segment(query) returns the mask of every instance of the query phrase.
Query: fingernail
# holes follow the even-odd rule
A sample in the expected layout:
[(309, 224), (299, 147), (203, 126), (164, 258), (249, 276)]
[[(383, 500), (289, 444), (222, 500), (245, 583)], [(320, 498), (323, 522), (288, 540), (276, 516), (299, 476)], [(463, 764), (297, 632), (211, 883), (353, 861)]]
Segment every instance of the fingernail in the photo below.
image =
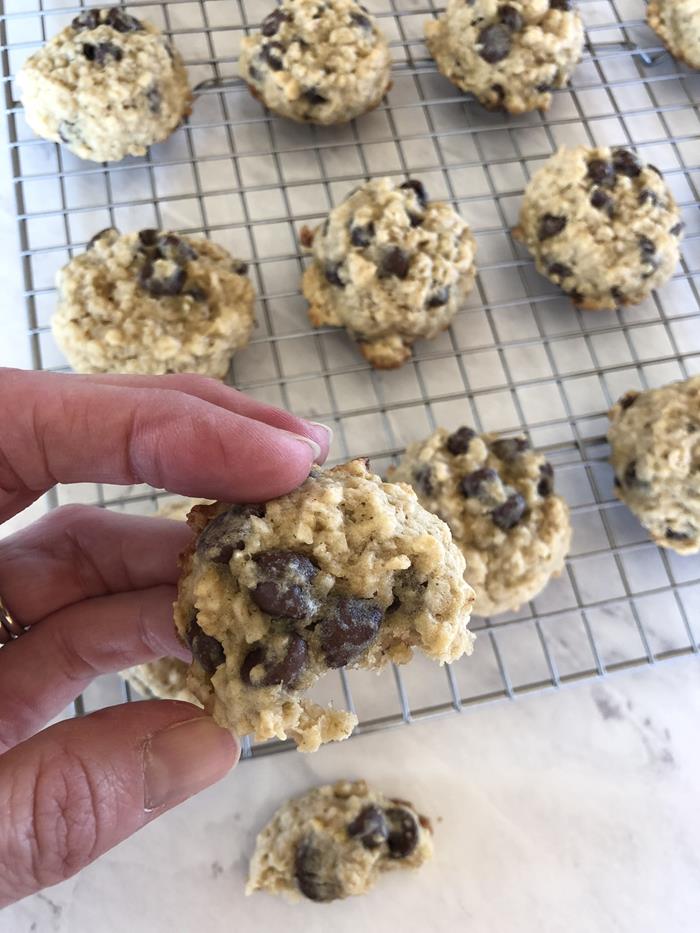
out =
[(307, 423), (316, 427), (323, 429), (327, 432), (328, 436), (328, 444), (330, 448), (334, 435), (333, 428), (326, 424), (319, 422), (312, 421), (308, 421)]
[(231, 769), (238, 759), (239, 747), (236, 739), (230, 732), (221, 728), (208, 716), (202, 716), (195, 719), (177, 723), (149, 737), (144, 745), (143, 759), (144, 775), (144, 809), (148, 811), (178, 803), (218, 781)]
[(321, 453), (321, 449), (319, 444), (312, 439), (306, 436), (295, 434), (291, 432), (286, 432), (292, 437), (308, 445), (312, 449), (314, 462), (320, 461)]

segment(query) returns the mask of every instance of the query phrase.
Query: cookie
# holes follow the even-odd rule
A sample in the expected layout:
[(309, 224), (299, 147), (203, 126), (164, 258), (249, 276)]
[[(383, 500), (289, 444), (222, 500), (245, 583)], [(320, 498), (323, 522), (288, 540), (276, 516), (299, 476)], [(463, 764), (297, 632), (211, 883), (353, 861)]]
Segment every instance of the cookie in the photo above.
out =
[(55, 142), (62, 142), (78, 157), (99, 162), (120, 160), (129, 155), (144, 155), (150, 146), (167, 138), (191, 111), (192, 95), (182, 58), (169, 41), (156, 27), (115, 7), (110, 9), (87, 9), (73, 19), (72, 23), (28, 59), (17, 77), (26, 121), (37, 135)]
[(463, 91), (470, 92), (488, 109), (504, 109), (514, 114), (548, 109), (552, 99), (551, 89), (565, 87), (572, 69), (580, 59), (584, 40), (583, 23), (571, 0), (515, 0), (509, 3), (500, 3), (496, 0), (449, 0), (446, 11), (437, 20), (429, 20), (425, 27), (426, 43), (441, 73)]
[(696, 0), (649, 0), (647, 11), (647, 22), (671, 53), (678, 59), (693, 68), (700, 69), (700, 3)]
[(432, 824), (407, 801), (388, 797), (369, 788), (364, 780), (344, 781), (316, 788), (282, 805), (257, 837), (256, 846), (251, 862), (246, 894), (261, 890), (283, 895), (290, 901), (298, 901), (303, 898), (322, 903), (366, 893), (373, 887), (382, 873), (396, 869), (418, 868), (433, 856)]
[(240, 74), (254, 96), (275, 112), (296, 121), (323, 124), (344, 123), (376, 107), (390, 88), (391, 58), (388, 45), (374, 18), (365, 7), (351, 0), (284, 0), (263, 20), (260, 32), (242, 39), (239, 63)]
[(631, 391), (624, 395), (609, 412), (610, 424), (608, 435), (617, 496), (631, 509), (657, 545), (675, 550), (678, 554), (694, 554), (700, 550), (700, 375), (662, 387), (642, 392)]
[(475, 613), (486, 616), (517, 609), (540, 592), (551, 577), (560, 573), (570, 546), (571, 532), (568, 507), (562, 498), (554, 493), (553, 469), (543, 455), (531, 449), (525, 436), (499, 438), (491, 434), (478, 435), (471, 428), (462, 427), (451, 434), (441, 427), (424, 441), (410, 445), (397, 467), (390, 470), (390, 479), (412, 484), (422, 504), (447, 522), (466, 560), (468, 577), (476, 592)]
[(474, 593), (464, 579), (464, 561), (445, 524), (421, 507), (410, 487), (382, 482), (361, 459), (324, 471), (315, 468), (306, 482), (294, 492), (265, 504), (238, 506), (221, 503), (193, 509), (189, 519), (199, 538), (184, 558), (175, 611), (176, 629), (195, 657), (187, 684), (221, 725), (260, 740), (291, 737), (302, 751), (315, 751), (321, 743), (347, 738), (357, 721), (353, 713), (320, 706), (303, 695), (325, 672), (346, 666), (380, 670), (390, 662), (407, 663), (415, 646), (442, 664), (472, 651), (473, 637), (467, 628)]
[(187, 676), (189, 665), (185, 662), (177, 658), (163, 658), (156, 661), (136, 666), (120, 672), (120, 676), (134, 689), (144, 697), (161, 699), (178, 700), (201, 706), (201, 704), (187, 687)]
[(55, 339), (76, 372), (143, 373), (194, 372), (223, 378), (227, 373), (233, 351), (247, 344), (254, 324), (254, 290), (248, 278), (246, 264), (233, 258), (224, 248), (206, 239), (147, 229), (124, 235), (111, 227), (95, 235), (84, 253), (71, 260), (58, 274), (59, 304), (51, 322)]
[(363, 355), (377, 369), (399, 368), (411, 355), (412, 344), (419, 338), (432, 338), (447, 327), (474, 282), (475, 241), (467, 224), (447, 202), (430, 202), (423, 184), (415, 179), (401, 183), (389, 178), (378, 178), (363, 185), (350, 194), (313, 233), (305, 227), (301, 232), (302, 243), (311, 253), (312, 260), (303, 277), (302, 291), (309, 303), (309, 318), (314, 325), (343, 325), (356, 340)]
[(578, 307), (590, 310), (601, 310), (639, 303), (671, 276), (679, 260), (679, 241), (683, 228), (678, 207), (659, 170), (645, 163), (633, 152), (627, 149), (577, 147), (573, 149), (562, 148), (537, 172), (527, 186), (515, 236), (525, 244), (535, 260), (537, 270), (563, 289)]

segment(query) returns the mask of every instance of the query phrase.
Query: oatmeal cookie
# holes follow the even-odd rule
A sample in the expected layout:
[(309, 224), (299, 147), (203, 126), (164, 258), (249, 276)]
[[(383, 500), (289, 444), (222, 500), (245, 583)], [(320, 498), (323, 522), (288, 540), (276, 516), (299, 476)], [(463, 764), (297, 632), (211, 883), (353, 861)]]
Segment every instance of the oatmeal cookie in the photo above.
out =
[(149, 146), (167, 138), (191, 111), (192, 95), (182, 58), (166, 37), (153, 24), (134, 18), (119, 6), (109, 9), (89, 8), (74, 18), (73, 22), (28, 59), (17, 76), (26, 122), (39, 136), (55, 142), (62, 142), (78, 157), (99, 162), (120, 160), (128, 155), (137, 156), (145, 154)]
[(658, 35), (664, 44), (675, 57), (695, 69), (700, 69), (700, 2), (696, 0), (650, 0), (647, 7), (647, 22)]
[(659, 388), (640, 392), (631, 390), (619, 400), (609, 413), (611, 423), (608, 434), (617, 496), (631, 509), (659, 546), (670, 548), (681, 554), (694, 554), (700, 550), (700, 375)]
[(284, 0), (263, 20), (261, 31), (242, 40), (239, 64), (240, 74), (253, 94), (274, 112), (297, 121), (324, 124), (344, 123), (377, 106), (389, 89), (391, 60), (388, 44), (375, 19), (364, 6), (352, 0)]
[(563, 499), (554, 493), (553, 468), (543, 455), (531, 449), (527, 439), (521, 436), (499, 438), (491, 434), (478, 435), (471, 428), (462, 427), (451, 434), (441, 427), (424, 441), (410, 445), (397, 467), (389, 471), (390, 479), (412, 483), (422, 504), (447, 522), (466, 560), (467, 574), (476, 591), (475, 613), (487, 616), (518, 608), (538, 594), (552, 576), (560, 573), (570, 546), (571, 532), (568, 509)]
[(446, 202), (429, 202), (424, 186), (417, 179), (400, 183), (388, 178), (379, 178), (362, 185), (347, 197), (314, 232), (302, 229), (302, 242), (311, 252), (312, 260), (303, 277), (302, 290), (309, 303), (309, 318), (314, 325), (343, 325), (358, 342), (361, 352), (375, 368), (397, 368), (410, 358), (412, 344), (419, 338), (432, 338), (447, 327), (474, 282), (475, 241), (466, 222)]
[(474, 593), (464, 579), (464, 561), (445, 524), (421, 507), (409, 486), (381, 482), (361, 459), (324, 471), (315, 468), (300, 489), (265, 504), (236, 506), (221, 503), (193, 509), (189, 519), (199, 538), (184, 558), (174, 619), (180, 636), (191, 648), (194, 660), (187, 684), (220, 724), (261, 740), (291, 737), (303, 751), (315, 751), (322, 742), (347, 738), (357, 720), (350, 712), (321, 707), (303, 695), (326, 672), (346, 666), (380, 670), (389, 662), (408, 663), (416, 646), (441, 663), (471, 652), (473, 637), (467, 628)]
[(258, 836), (250, 868), (246, 894), (261, 890), (283, 895), (293, 902), (305, 898), (322, 903), (365, 893), (373, 887), (382, 873), (396, 869), (418, 868), (433, 856), (432, 828), (428, 819), (418, 813), (408, 801), (388, 797), (369, 788), (364, 780), (338, 782), (316, 788), (282, 805)]
[(442, 74), (463, 91), (470, 92), (488, 109), (504, 109), (514, 114), (550, 108), (553, 88), (565, 87), (571, 71), (581, 57), (584, 35), (582, 21), (571, 0), (513, 0), (507, 4), (494, 0), (449, 0), (446, 12), (436, 20), (429, 20), (425, 25), (426, 43)]
[(225, 249), (207, 239), (148, 229), (122, 236), (112, 227), (93, 236), (85, 252), (71, 260), (58, 274), (59, 305), (51, 323), (55, 339), (76, 371), (140, 373), (194, 372), (224, 378), (234, 351), (247, 344), (254, 324), (254, 290), (248, 278), (246, 264), (233, 258)]
[(627, 149), (577, 147), (558, 150), (533, 177), (526, 189), (518, 227), (514, 232), (532, 254), (539, 272), (561, 287), (577, 306), (590, 310), (601, 310), (639, 303), (671, 276), (679, 260), (679, 241), (683, 228), (678, 208), (658, 169), (642, 162), (635, 153)]

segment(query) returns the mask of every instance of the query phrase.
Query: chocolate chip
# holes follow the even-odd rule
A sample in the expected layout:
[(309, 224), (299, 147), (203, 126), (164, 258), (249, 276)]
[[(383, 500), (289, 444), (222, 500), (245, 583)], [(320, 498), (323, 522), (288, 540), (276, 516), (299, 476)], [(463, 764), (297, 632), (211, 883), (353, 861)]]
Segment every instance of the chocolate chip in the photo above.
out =
[(567, 218), (562, 216), (558, 216), (550, 214), (544, 214), (540, 220), (538, 231), (538, 236), (540, 241), (550, 238), (562, 232), (567, 224)]
[(576, 304), (581, 304), (584, 300), (584, 295), (580, 291), (576, 289), (573, 289), (565, 292), (565, 294)]
[(660, 177), (663, 178), (663, 174), (659, 168), (652, 164), (647, 164), (647, 168), (655, 173)]
[(144, 30), (143, 24), (136, 18), (130, 15), (120, 8), (114, 7), (108, 10), (105, 23), (120, 33), (127, 33)]
[(97, 28), (100, 24), (100, 11), (96, 9), (90, 9), (84, 11), (73, 19), (70, 26), (76, 31), (91, 30)]
[[(262, 644), (254, 647), (248, 652), (241, 666), (240, 675), (243, 682), (250, 686), (262, 687), (275, 685), (292, 686), (296, 683), (306, 666), (308, 658), (308, 646), (302, 637), (295, 633), (291, 633), (286, 639), (281, 657), (273, 657)], [(262, 667), (263, 671), (254, 684), (251, 683), (251, 673), (255, 667)]]
[(685, 225), (683, 222), (679, 222), (670, 229), (669, 233), (674, 236), (680, 236), (684, 229)]
[(304, 896), (315, 902), (329, 902), (342, 896), (342, 886), (334, 871), (336, 864), (331, 848), (333, 844), (312, 833), (301, 840), (297, 845), (294, 858), (294, 875), (300, 891)]
[(159, 236), (157, 243), (158, 253), (161, 258), (167, 259), (179, 265), (183, 265), (197, 258), (197, 252), (187, 241), (175, 234), (168, 233), (163, 235)]
[(383, 618), (383, 611), (373, 600), (350, 597), (340, 597), (327, 615), (318, 624), (321, 646), (327, 665), (332, 668), (339, 668), (355, 660), (376, 638)]
[(514, 32), (520, 32), (524, 25), (524, 19), (518, 10), (510, 5), (507, 4), (499, 6), (498, 11), (499, 20), (509, 29)]
[(495, 525), (503, 531), (507, 531), (514, 527), (521, 519), (526, 509), (526, 502), (522, 495), (518, 493), (514, 493), (507, 500), (492, 511), (491, 518)]
[(156, 245), (160, 236), (160, 231), (155, 229), (147, 228), (138, 232), (138, 238), (142, 246), (148, 247), (152, 247)]
[(615, 300), (618, 305), (624, 304), (626, 300), (626, 297), (622, 289), (618, 286), (613, 286), (611, 289), (611, 297)]
[(407, 276), (409, 271), (411, 258), (410, 254), (399, 247), (393, 247), (383, 254), (378, 270), (378, 278), (384, 278), (392, 276), (404, 280)]
[(640, 485), (641, 482), (637, 476), (636, 465), (636, 461), (631, 461), (626, 468), (623, 477), (623, 482), (625, 486), (632, 487)]
[(290, 19), (289, 14), (282, 10), (276, 9), (267, 16), (263, 21), (261, 25), (261, 31), (262, 35), (269, 38), (276, 34), (282, 24)]
[(140, 269), (138, 276), (138, 284), (153, 297), (173, 297), (178, 295), (182, 292), (186, 279), (186, 271), (180, 266), (174, 265), (172, 272), (166, 275), (157, 273), (154, 264), (151, 260), (147, 260)]
[(299, 620), (306, 618), (314, 613), (317, 607), (317, 602), (309, 588), (309, 584), (318, 572), (317, 566), (304, 555), (288, 550), (270, 550), (256, 555), (254, 559), (257, 567), (259, 581), (256, 586), (250, 593), (251, 598), (261, 610), (274, 618), (282, 618)]
[(281, 70), (284, 66), (283, 61), (285, 50), (284, 46), (280, 42), (273, 41), (262, 46), (261, 53), (262, 58), (272, 70), (277, 71)]
[(248, 272), (248, 265), (245, 261), (234, 260), (231, 267), (231, 271), (238, 275), (246, 275)]
[(355, 226), (350, 229), (350, 237), (352, 245), (358, 247), (365, 247), (369, 245), (374, 236), (375, 228), (373, 223), (369, 222), (368, 224)]
[(306, 90), (302, 93), (302, 97), (312, 106), (315, 106), (327, 102), (327, 98), (318, 92), (316, 88), (313, 87)]
[(495, 83), (491, 85), (491, 90), (497, 99), (495, 106), (501, 106), (505, 100), (506, 94), (505, 89), (502, 84)]
[(605, 212), (610, 217), (612, 217), (614, 213), (614, 203), (611, 197), (605, 192), (599, 188), (593, 190), (590, 199), (591, 205), (597, 209)]
[(420, 215), (407, 211), (407, 213), (409, 220), (410, 226), (414, 228), (419, 226), (423, 223), (424, 217)]
[(338, 287), (345, 288), (345, 282), (340, 278), (339, 271), (343, 263), (339, 262), (337, 263), (327, 263), (324, 268), (324, 276), (329, 283)]
[(686, 541), (691, 539), (691, 535), (687, 533), (674, 530), (668, 527), (665, 532), (665, 537), (669, 540)]
[(265, 505), (248, 504), (246, 505), (234, 505), (216, 517), (203, 529), (197, 541), (196, 549), (198, 554), (216, 563), (227, 564), (230, 560), (235, 550), (242, 550), (245, 546), (244, 538), (247, 531), (251, 516), (262, 517), (265, 513)]
[(550, 0), (549, 5), (551, 9), (559, 10), (565, 12), (573, 10), (573, 4), (572, 0)]
[(97, 242), (104, 236), (109, 233), (113, 232), (118, 234), (118, 230), (113, 227), (109, 227), (101, 230), (94, 234), (91, 238), (86, 245), (86, 251), (93, 249)]
[(355, 819), (347, 826), (348, 835), (352, 838), (357, 838), (365, 848), (370, 850), (378, 848), (387, 838), (389, 834), (389, 829), (383, 810), (375, 805), (369, 805), (362, 809)]
[(536, 85), (536, 90), (540, 93), (547, 93), (551, 91), (552, 87), (551, 83), (547, 82), (543, 82)]
[(537, 486), (537, 491), (540, 496), (546, 497), (552, 494), (554, 489), (554, 473), (552, 465), (548, 462), (546, 462), (540, 466), (540, 479)]
[(82, 47), (83, 54), (86, 59), (99, 65), (103, 65), (111, 58), (118, 62), (123, 58), (123, 53), (121, 49), (112, 42), (107, 41), (98, 44), (84, 43)]
[(185, 294), (190, 297), (195, 301), (199, 303), (206, 301), (208, 296), (205, 290), (199, 286), (193, 285), (187, 288)]
[(653, 206), (657, 206), (659, 202), (657, 194), (650, 189), (645, 188), (639, 193), (638, 200), (639, 204), (643, 205), (648, 202)]
[[(642, 263), (645, 264), (651, 265), (652, 269), (652, 272), (658, 267), (658, 260), (656, 256), (656, 245), (651, 239), (643, 235), (639, 235), (638, 240)], [(650, 271), (645, 277), (652, 274)]]
[(434, 488), (432, 480), (432, 471), (429, 465), (425, 464), (413, 470), (413, 479), (415, 484), (422, 493), (429, 497), (434, 492)]
[(618, 148), (613, 151), (613, 163), (615, 171), (620, 174), (632, 178), (638, 177), (641, 173), (642, 169), (642, 165), (635, 153), (625, 148)]
[(410, 179), (398, 186), (403, 190), (413, 190), (421, 207), (425, 208), (428, 202), (428, 195), (423, 183), (416, 179)]
[(155, 115), (160, 112), (162, 100), (161, 94), (159, 88), (154, 84), (146, 93), (146, 98), (148, 102), (150, 112)]
[(430, 294), (426, 302), (427, 307), (430, 308), (442, 307), (448, 303), (450, 295), (450, 291), (449, 287), (443, 287)]
[(67, 143), (71, 141), (75, 124), (67, 121), (61, 121), (58, 128), (58, 133), (62, 142)]
[(494, 455), (506, 462), (513, 461), (517, 456), (530, 448), (529, 440), (522, 436), (501, 438), (491, 441), (490, 448)]
[(626, 410), (632, 406), (637, 399), (640, 394), (632, 389), (619, 399), (619, 403), (622, 409)]
[(468, 498), (479, 498), (488, 497), (484, 487), (499, 482), (499, 477), (497, 471), (491, 468), (482, 468), (464, 476), (460, 483), (460, 489), (463, 495)]
[(471, 427), (462, 426), (447, 437), (446, 444), (447, 450), (454, 455), (460, 455), (467, 452), (474, 437), (476, 437), (476, 433)]
[(389, 831), (387, 842), (390, 857), (397, 859), (408, 857), (417, 848), (419, 833), (418, 823), (412, 813), (401, 807), (386, 808), (385, 816), (389, 826)]
[(351, 21), (357, 26), (364, 30), (371, 31), (372, 27), (372, 23), (368, 16), (353, 11), (350, 14)]
[(558, 262), (554, 262), (547, 269), (548, 276), (556, 277), (562, 279), (569, 277), (573, 274), (573, 270), (568, 266)]
[(587, 169), (587, 175), (590, 180), (597, 185), (601, 185), (605, 187), (612, 187), (615, 182), (615, 172), (612, 164), (605, 160), (593, 159), (589, 161)]
[(222, 644), (215, 638), (205, 633), (194, 617), (189, 624), (186, 636), (186, 640), (192, 652), (193, 657), (200, 665), (209, 677), (213, 676), (219, 666), (225, 663), (226, 658)]
[(501, 61), (508, 56), (511, 46), (511, 33), (509, 28), (502, 24), (492, 24), (482, 29), (478, 35), (479, 54), (487, 63), (494, 64)]

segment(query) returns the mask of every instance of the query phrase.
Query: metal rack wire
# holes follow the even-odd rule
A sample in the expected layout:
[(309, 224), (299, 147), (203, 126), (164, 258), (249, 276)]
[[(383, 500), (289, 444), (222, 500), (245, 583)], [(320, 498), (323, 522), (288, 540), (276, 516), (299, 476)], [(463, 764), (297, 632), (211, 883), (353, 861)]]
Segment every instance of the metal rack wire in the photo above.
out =
[[(658, 550), (613, 493), (604, 440), (607, 408), (627, 388), (655, 386), (700, 371), (700, 76), (675, 63), (645, 24), (641, 0), (580, 0), (587, 31), (587, 51), (568, 88), (557, 92), (550, 113), (511, 117), (487, 112), (438, 75), (422, 41), (423, 22), (439, 10), (420, 0), (366, 0), (392, 42), (395, 86), (379, 109), (343, 128), (300, 127), (264, 112), (236, 77), (237, 42), (269, 12), (269, 4), (251, 0), (171, 0), (167, 3), (130, 3), (129, 8), (168, 31), (184, 56), (199, 94), (189, 123), (145, 157), (107, 166), (81, 162), (65, 150), (34, 137), (24, 122), (12, 78), (26, 56), (81, 9), (62, 0), (4, 0), (0, 44), (26, 299), (28, 338), (36, 368), (65, 368), (47, 327), (54, 302), (53, 275), (99, 228), (159, 226), (209, 235), (249, 262), (259, 291), (258, 327), (251, 345), (236, 356), (231, 375), (239, 389), (335, 427), (334, 461), (368, 454), (379, 472), (410, 442), (440, 424), (503, 431), (525, 429), (557, 466), (557, 483), (572, 507), (574, 546), (565, 573), (519, 613), (472, 623), (479, 636), (475, 656), (442, 670), (421, 660), (379, 676), (353, 671), (322, 682), (318, 695), (358, 712), (360, 733), (699, 652), (694, 623), (700, 607), (700, 561)], [(449, 199), (470, 223), (478, 241), (478, 285), (447, 333), (417, 346), (413, 361), (395, 373), (372, 372), (342, 333), (309, 327), (298, 287), (302, 268), (296, 233), (304, 223), (315, 223), (359, 181), (374, 175), (411, 175), (424, 181), (432, 197)], [(631, 144), (663, 171), (682, 208), (686, 227), (682, 263), (672, 281), (641, 306), (610, 313), (580, 313), (537, 273), (510, 235), (526, 180), (560, 144)], [(53, 504), (79, 499), (129, 511), (153, 511), (159, 495), (147, 487), (80, 486), (56, 489)], [(76, 704), (76, 713), (118, 699), (116, 686), (103, 684), (90, 689)], [(287, 747), (279, 742), (246, 749), (255, 756)]]

